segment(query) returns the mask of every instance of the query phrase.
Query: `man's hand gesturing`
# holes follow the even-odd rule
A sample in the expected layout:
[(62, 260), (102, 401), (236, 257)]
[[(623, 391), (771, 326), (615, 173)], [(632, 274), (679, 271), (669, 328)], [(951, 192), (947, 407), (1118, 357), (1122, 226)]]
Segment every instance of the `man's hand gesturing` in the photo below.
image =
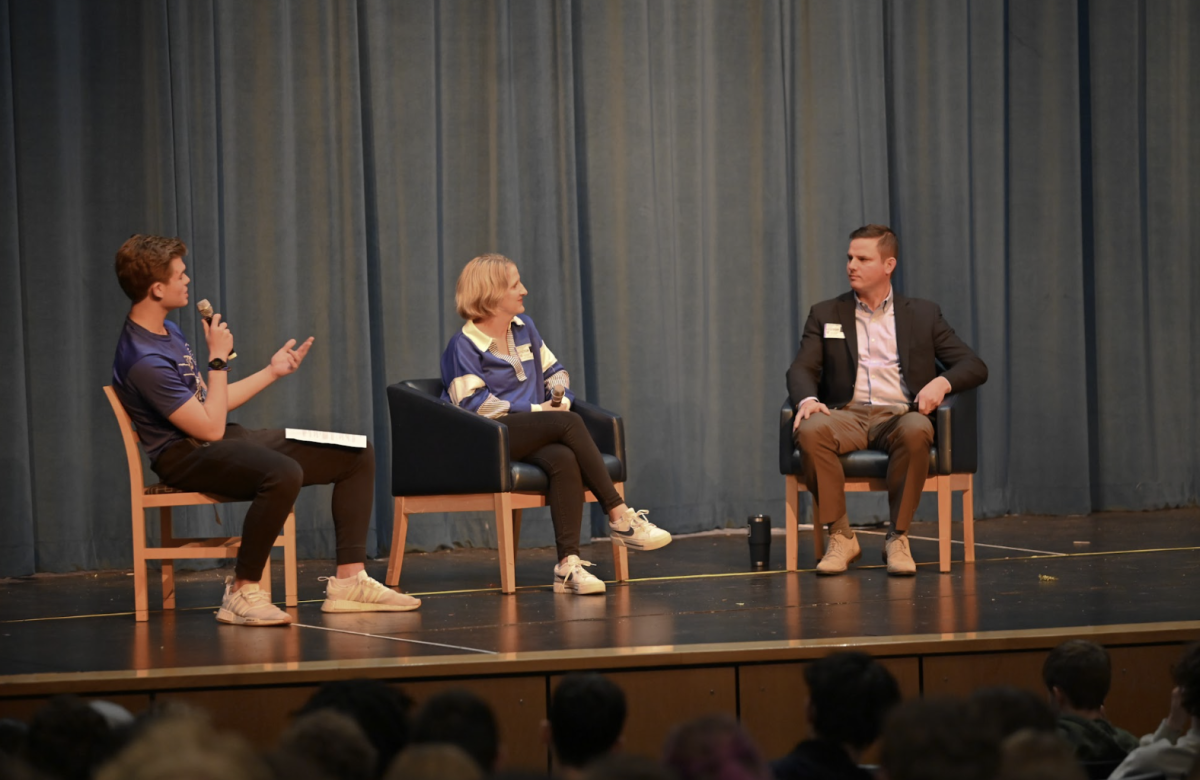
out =
[(294, 372), (301, 364), (308, 352), (314, 341), (314, 337), (310, 336), (306, 341), (295, 349), (296, 339), (290, 339), (272, 356), (269, 367), (276, 378), (280, 378)]

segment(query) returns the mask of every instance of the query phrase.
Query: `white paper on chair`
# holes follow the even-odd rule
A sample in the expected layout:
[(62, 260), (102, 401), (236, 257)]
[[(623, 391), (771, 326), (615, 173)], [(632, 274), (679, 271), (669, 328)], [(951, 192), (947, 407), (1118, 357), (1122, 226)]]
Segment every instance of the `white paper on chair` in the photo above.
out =
[(364, 449), (367, 445), (367, 436), (361, 435), (322, 431), (288, 428), (285, 431), (285, 437), (289, 439), (324, 444), (329, 444), (360, 449)]

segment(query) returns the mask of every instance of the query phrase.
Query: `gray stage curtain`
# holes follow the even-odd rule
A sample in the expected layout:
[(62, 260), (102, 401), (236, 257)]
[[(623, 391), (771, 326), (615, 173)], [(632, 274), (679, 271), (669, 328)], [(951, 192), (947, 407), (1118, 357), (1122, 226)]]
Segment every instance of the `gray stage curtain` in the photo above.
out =
[[(740, 524), (749, 513), (783, 514), (774, 422), (808, 307), (843, 290), (846, 233), (863, 222), (889, 222), (901, 236), (899, 291), (940, 301), (948, 319), (988, 362), (992, 377), (983, 390), (976, 512), (1061, 514), (1195, 504), (1200, 449), (1194, 405), (1200, 374), (1190, 356), (1200, 344), (1198, 217), (1200, 11), (1186, 1), (704, 2), (316, 2), (0, 0), (0, 320), (7, 381), (0, 385), (0, 576), (124, 565), (129, 561), (128, 480), (115, 424), (99, 388), (108, 382), (113, 346), (127, 307), (111, 271), (115, 248), (134, 231), (180, 235), (188, 244), (194, 299), (209, 297), (228, 317), (237, 337), (239, 370), (249, 374), (288, 338), (318, 337), (305, 367), (235, 414), (244, 425), (294, 425), (371, 434), (380, 455), (372, 554), (391, 542), (386, 384), (437, 373), (441, 347), (458, 326), (452, 287), (464, 262), (485, 250), (513, 256), (530, 291), (528, 309), (586, 397), (624, 415), (629, 436), (630, 502), (676, 533)], [(414, 549), (495, 543), (486, 516), (420, 517), (408, 536)], [(327, 489), (306, 489), (299, 507), (302, 555), (332, 555)], [(880, 496), (855, 496), (850, 509), (858, 521), (885, 517)], [(190, 531), (215, 530), (212, 510), (184, 513)], [(550, 544), (549, 523), (531, 521), (522, 543)], [(194, 344), (203, 341), (194, 311), (175, 315)], [(219, 514), (236, 529), (240, 507)]]

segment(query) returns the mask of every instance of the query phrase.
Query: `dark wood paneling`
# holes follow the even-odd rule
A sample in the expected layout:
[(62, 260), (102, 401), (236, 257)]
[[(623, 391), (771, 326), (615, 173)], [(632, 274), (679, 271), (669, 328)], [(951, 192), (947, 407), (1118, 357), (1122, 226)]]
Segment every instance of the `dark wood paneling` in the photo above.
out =
[[(782, 757), (798, 742), (811, 736), (805, 712), (809, 695), (803, 676), (805, 663), (744, 666), (739, 668), (739, 695), (741, 720), (757, 742), (764, 755), (771, 759)], [(920, 697), (920, 666), (917, 658), (889, 658), (880, 661), (897, 680), (904, 699)]]
[(237, 731), (245, 736), (254, 744), (261, 747), (273, 746), (290, 721), (291, 717), (314, 693), (316, 686), (299, 686), (275, 688), (240, 688), (165, 692), (155, 697), (156, 701), (179, 700), (213, 713), (214, 723), (221, 727)]
[[(0, 718), (11, 718), (27, 721), (52, 697), (29, 697), (31, 698), (0, 699)], [(88, 699), (101, 699), (115, 703), (125, 708), (135, 715), (143, 711), (149, 706), (151, 699), (150, 694), (114, 694), (83, 698)]]
[[(624, 751), (655, 758), (660, 757), (665, 739), (675, 725), (698, 716), (714, 712), (724, 712), (736, 717), (737, 711), (736, 671), (733, 667), (715, 668), (679, 669), (638, 672), (620, 672), (607, 674), (625, 693), (628, 705), (624, 741)], [(552, 689), (561, 679), (560, 675), (551, 678)]]
[(543, 675), (511, 678), (475, 679), (405, 683), (400, 686), (419, 703), (438, 693), (453, 688), (465, 689), (479, 696), (491, 706), (498, 721), (503, 754), (501, 758), (503, 767), (527, 769), (545, 772), (548, 766), (548, 751), (541, 739), (541, 723), (546, 717), (546, 679)]
[(1113, 669), (1112, 684), (1105, 706), (1108, 717), (1115, 724), (1139, 736), (1153, 732), (1168, 714), (1170, 694), (1173, 684), (1170, 670), (1182, 655), (1184, 644), (1114, 648), (1109, 649)]

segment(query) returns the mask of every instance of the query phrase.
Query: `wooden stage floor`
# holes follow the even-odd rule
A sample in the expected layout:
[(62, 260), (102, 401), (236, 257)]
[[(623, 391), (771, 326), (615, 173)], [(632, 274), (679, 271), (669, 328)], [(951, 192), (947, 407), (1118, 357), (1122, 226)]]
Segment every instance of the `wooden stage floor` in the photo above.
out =
[[(630, 554), (631, 583), (610, 585), (604, 597), (557, 595), (550, 590), (552, 549), (521, 550), (517, 561), (518, 594), (501, 596), (495, 550), (465, 550), (406, 555), (402, 586), (425, 600), (419, 612), (332, 616), (319, 611), (328, 562), (302, 562), (299, 606), (291, 627), (254, 629), (217, 624), (213, 615), (221, 591), (222, 569), (179, 575), (176, 611), (152, 611), (149, 623), (133, 621), (131, 575), (118, 571), (0, 580), (0, 715), (25, 713), (49, 694), (66, 691), (117, 698), (173, 691), (295, 687), (291, 701), (326, 679), (366, 676), (411, 684), (485, 678), (535, 678), (535, 697), (564, 671), (732, 670), (731, 708), (740, 713), (750, 707), (749, 681), (776, 665), (802, 662), (838, 648), (856, 647), (896, 662), (910, 693), (927, 694), (949, 686), (1005, 681), (1039, 668), (1044, 651), (1070, 636), (1090, 636), (1106, 644), (1155, 650), (1163, 660), (1175, 656), (1183, 642), (1200, 639), (1200, 509), (1111, 514), (1072, 518), (1008, 517), (977, 522), (977, 563), (964, 565), (957, 541), (952, 573), (938, 573), (935, 523), (914, 524), (912, 550), (921, 567), (913, 578), (889, 578), (880, 562), (882, 531), (861, 530), (864, 558), (845, 576), (816, 577), (810, 535), (801, 532), (801, 572), (782, 572), (783, 536), (773, 537), (771, 571), (751, 572), (745, 533), (700, 535), (678, 539), (662, 551)], [(1033, 652), (1018, 668), (1001, 664), (957, 682), (945, 659)], [(611, 547), (603, 541), (583, 550), (603, 579), (613, 577)], [(382, 581), (386, 562), (372, 561), (368, 570)], [(151, 607), (161, 603), (152, 584)], [(775, 684), (764, 678), (761, 694)]]
[[(555, 595), (549, 587), (552, 549), (521, 550), (517, 565), (519, 589), (515, 598), (500, 595), (495, 551), (459, 550), (406, 556), (402, 586), (425, 600), (419, 612), (395, 614), (333, 615), (320, 612), (326, 562), (301, 562), (300, 606), (292, 611), (300, 628), (252, 629), (219, 625), (213, 618), (224, 570), (180, 574), (175, 612), (152, 611), (150, 622), (138, 626), (132, 618), (132, 582), (127, 571), (50, 575), (0, 581), (0, 683), (15, 676), (307, 662), (444, 657), (564, 651), (628, 652), (634, 648), (782, 642), (799, 640), (872, 642), (898, 636), (1027, 632), (1085, 626), (1152, 625), (1200, 619), (1200, 510), (1174, 510), (1154, 513), (1108, 514), (1074, 518), (1010, 517), (977, 522), (977, 564), (964, 566), (957, 541), (952, 573), (938, 574), (934, 523), (914, 524), (912, 549), (921, 566), (915, 578), (888, 578), (880, 561), (882, 532), (860, 530), (864, 556), (845, 576), (817, 577), (808, 532), (801, 532), (801, 573), (782, 572), (783, 537), (773, 537), (771, 571), (751, 572), (744, 533), (683, 537), (659, 552), (630, 554), (632, 583), (610, 585), (604, 598)], [(584, 548), (601, 578), (612, 578), (611, 547), (604, 541)], [(370, 571), (382, 581), (385, 563), (370, 562)], [(160, 602), (152, 584), (151, 606)]]

